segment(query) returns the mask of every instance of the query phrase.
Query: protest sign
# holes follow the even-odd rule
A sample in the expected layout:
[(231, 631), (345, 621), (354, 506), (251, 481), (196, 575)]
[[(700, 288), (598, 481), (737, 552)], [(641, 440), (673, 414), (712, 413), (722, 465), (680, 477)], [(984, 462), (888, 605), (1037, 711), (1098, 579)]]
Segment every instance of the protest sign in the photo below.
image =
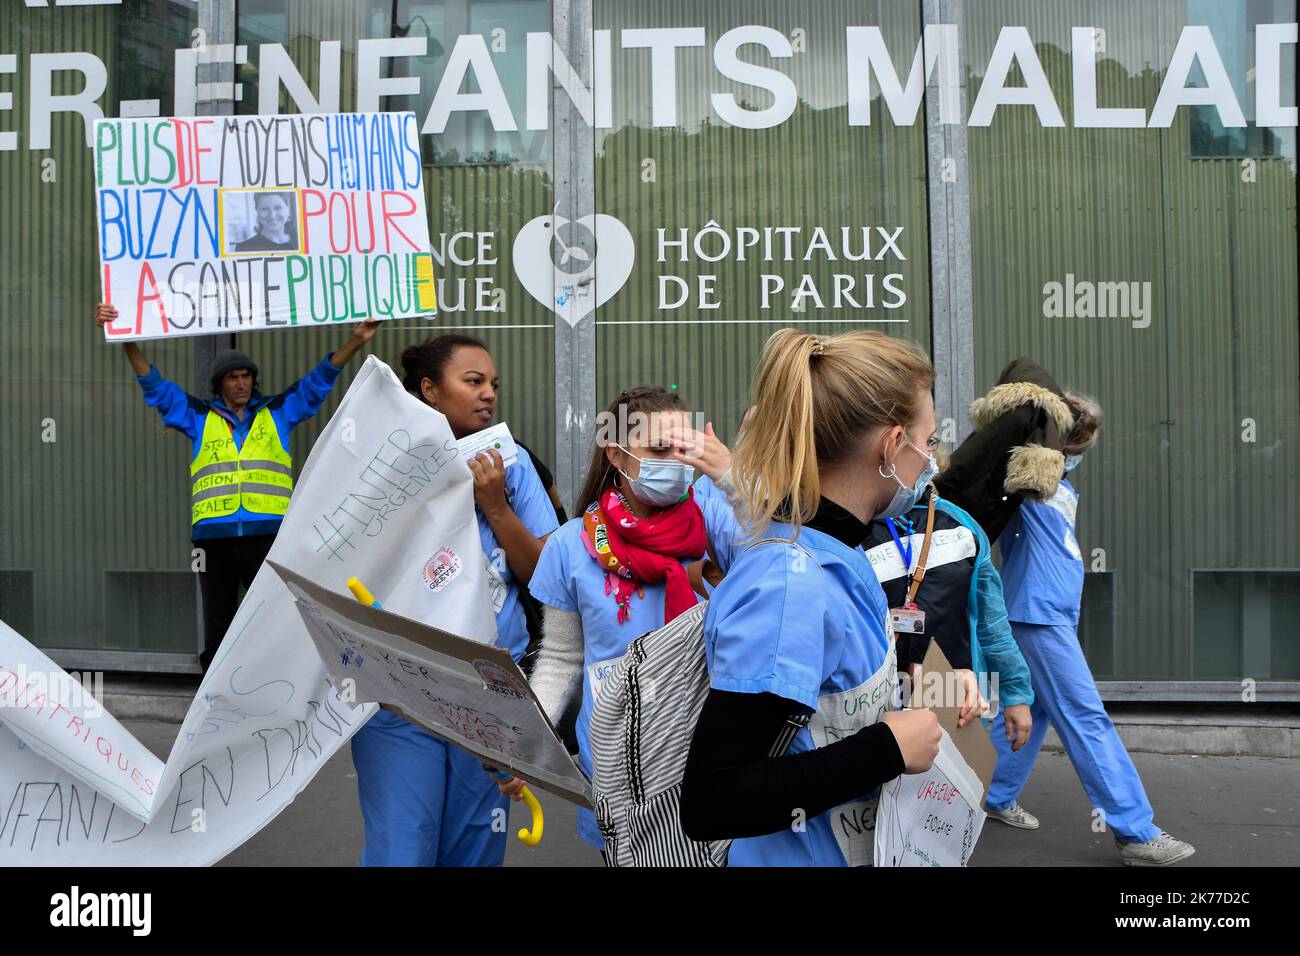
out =
[(403, 616), (340, 596), (272, 562), (271, 566), (283, 577), (334, 683), (359, 701), (387, 704), (434, 734), (480, 758), (486, 764), (503, 769), (583, 807), (591, 807), (590, 786), (546, 716), (525, 677), (506, 650), (462, 638)]
[[(932, 706), (941, 728), (940, 750), (931, 768), (919, 774), (905, 774), (882, 785), (875, 826), (875, 866), (967, 866), (986, 817), (982, 804), (997, 759), (984, 724), (977, 719), (960, 728), (957, 723), (960, 707), (943, 705)], [(936, 641), (932, 641), (921, 667), (921, 678), (913, 689), (913, 704), (925, 703), (926, 685), (953, 688), (961, 686), (953, 677), (953, 669)]]
[[(285, 808), (372, 711), (342, 702), (329, 685), (300, 624), (294, 630), (291, 601), (276, 601), (268, 586), (279, 582), (258, 574), (223, 646), (223, 659), (209, 670), (178, 734), (165, 766), (107, 714), (85, 724), (90, 736), (74, 735), (74, 715), (47, 707), (28, 711), (42, 722), (37, 733), (17, 734), (18, 715), (11, 707), (0, 715), (0, 864), (6, 866), (128, 866), (205, 865), (218, 861), (261, 829)], [(0, 653), (7, 657), (28, 644), (9, 629), (0, 627)], [(78, 750), (93, 747), (98, 766), (76, 763)], [(120, 789), (137, 785), (139, 798), (126, 800)]]
[[(0, 865), (207, 865), (222, 858), (274, 819), (375, 710), (338, 695), (290, 594), (272, 567), (260, 568), (185, 718), (165, 765), (109, 717), (38, 707), (34, 694), (0, 696), (0, 760)], [(389, 367), (373, 357), (367, 360), (307, 459), (270, 558), (339, 595), (355, 573), (385, 597), (386, 605), (411, 618), (437, 619), (443, 628), (487, 645), (497, 637), (474, 510), (472, 478), (444, 417), (405, 391)], [(10, 683), (4, 674), (46, 669), (55, 677), (63, 673), (8, 627), (0, 627), (0, 688)], [(432, 589), (423, 574), (430, 552), (458, 555), (456, 571)]]
[(882, 785), (875, 827), (875, 865), (899, 867), (924, 866), (964, 866), (968, 863), (986, 816), (980, 805), (983, 791), (946, 730), (941, 729), (940, 750), (932, 767), (923, 773), (902, 775)]
[[(65, 673), (51, 659), (0, 620), (0, 719), (17, 742), (17, 748), (41, 749), (56, 767), (90, 784), (135, 818), (147, 821), (163, 770), (163, 763), (135, 739), (88, 690)], [(42, 748), (42, 741), (53, 738), (60, 746)]]
[(307, 328), (368, 318), (399, 318), (435, 312), (435, 288), (422, 181), (419, 130), (413, 113), (405, 113), (178, 118), (98, 119), (94, 129), (94, 166), (102, 299), (119, 307), (119, 320), (104, 327), (106, 339), (126, 341), (277, 328)]

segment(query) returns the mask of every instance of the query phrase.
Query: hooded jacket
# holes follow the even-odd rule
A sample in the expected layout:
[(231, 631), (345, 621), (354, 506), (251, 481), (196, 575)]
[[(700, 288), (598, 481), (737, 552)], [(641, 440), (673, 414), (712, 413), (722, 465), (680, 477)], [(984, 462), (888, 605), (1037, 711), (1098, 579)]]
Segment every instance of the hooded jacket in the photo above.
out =
[(1062, 390), (1045, 370), (1028, 358), (1017, 358), (1004, 369), (992, 390), (971, 404), (970, 417), (975, 429), (951, 456), (950, 462), (935, 482), (941, 496), (957, 504), (977, 521), (990, 540), (995, 542), (1026, 498), (1046, 502), (1056, 490), (1064, 472), (1063, 446), (1074, 421)]

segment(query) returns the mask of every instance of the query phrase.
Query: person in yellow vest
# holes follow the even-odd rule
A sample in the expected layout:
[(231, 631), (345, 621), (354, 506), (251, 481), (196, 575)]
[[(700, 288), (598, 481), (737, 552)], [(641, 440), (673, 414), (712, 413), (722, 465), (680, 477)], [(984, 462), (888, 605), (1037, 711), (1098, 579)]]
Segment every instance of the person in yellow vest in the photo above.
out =
[[(212, 398), (198, 398), (162, 376), (133, 341), (123, 345), (147, 404), (157, 409), (165, 424), (186, 435), (193, 444), (191, 470), (192, 541), (204, 551), (204, 569), (200, 574), (205, 642), (200, 662), (206, 672), (237, 609), (239, 588), (249, 586), (267, 554), (286, 511), (293, 486), (292, 461), (288, 446), (291, 429), (316, 414), (346, 363), (373, 337), (380, 323), (369, 319), (358, 324), (345, 344), (284, 391), (268, 398), (258, 391), (258, 367), (246, 354), (232, 349), (217, 354), (211, 369)], [(94, 316), (101, 327), (116, 320), (117, 308), (100, 302)]]

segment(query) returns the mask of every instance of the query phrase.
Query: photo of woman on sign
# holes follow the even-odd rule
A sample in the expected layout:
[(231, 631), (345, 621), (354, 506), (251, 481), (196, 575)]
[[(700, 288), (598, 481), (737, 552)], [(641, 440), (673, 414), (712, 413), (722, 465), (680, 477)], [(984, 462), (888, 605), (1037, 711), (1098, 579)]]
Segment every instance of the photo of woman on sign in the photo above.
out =
[(300, 248), (296, 226), (296, 197), (293, 191), (267, 192), (260, 191), (251, 193), (243, 191), (225, 193), (225, 220), (229, 234), (248, 236), (241, 241), (227, 243), (231, 254), (261, 252), (295, 252)]

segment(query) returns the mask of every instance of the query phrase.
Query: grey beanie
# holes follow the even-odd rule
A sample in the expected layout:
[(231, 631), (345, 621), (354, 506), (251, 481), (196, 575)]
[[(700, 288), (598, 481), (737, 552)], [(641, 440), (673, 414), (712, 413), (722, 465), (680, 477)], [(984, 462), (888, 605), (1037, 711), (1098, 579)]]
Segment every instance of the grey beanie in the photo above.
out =
[(256, 381), (259, 371), (257, 365), (243, 352), (231, 349), (222, 351), (216, 355), (211, 368), (211, 385), (213, 393), (219, 393), (221, 380), (226, 374), (239, 369), (248, 369)]

